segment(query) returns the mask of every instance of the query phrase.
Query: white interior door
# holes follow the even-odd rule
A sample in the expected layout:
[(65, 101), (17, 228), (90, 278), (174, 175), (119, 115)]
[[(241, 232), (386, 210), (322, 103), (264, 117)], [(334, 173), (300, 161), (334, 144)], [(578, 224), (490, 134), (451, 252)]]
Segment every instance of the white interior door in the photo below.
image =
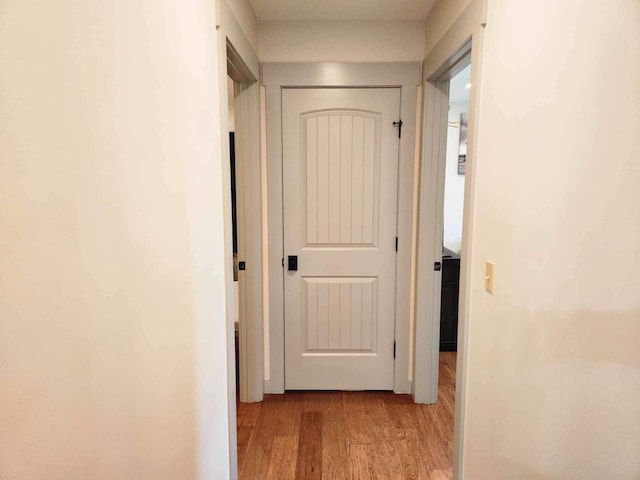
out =
[[(398, 154), (399, 143), (398, 130), (392, 124), (400, 119), (400, 88), (298, 89), (282, 89), (285, 288), (285, 389), (337, 389), (342, 390), (393, 389), (394, 349), (395, 252)], [(289, 270), (289, 256), (297, 256), (297, 270)]]

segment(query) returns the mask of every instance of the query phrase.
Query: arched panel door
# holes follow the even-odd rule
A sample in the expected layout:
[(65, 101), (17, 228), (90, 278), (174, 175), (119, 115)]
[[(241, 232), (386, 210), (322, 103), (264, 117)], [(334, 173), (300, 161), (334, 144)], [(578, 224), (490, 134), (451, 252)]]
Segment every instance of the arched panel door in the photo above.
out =
[(285, 274), (285, 389), (323, 389), (358, 390), (393, 388), (394, 350), (395, 249), (397, 202), (398, 132), (392, 123), (399, 120), (400, 88), (302, 89), (283, 89), (283, 161)]

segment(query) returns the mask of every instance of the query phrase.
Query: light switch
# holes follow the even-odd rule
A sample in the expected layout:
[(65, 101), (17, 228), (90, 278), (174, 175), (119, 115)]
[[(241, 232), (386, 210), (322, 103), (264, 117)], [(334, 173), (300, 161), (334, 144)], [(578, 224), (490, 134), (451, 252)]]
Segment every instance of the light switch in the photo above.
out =
[(485, 287), (486, 291), (492, 294), (494, 293), (494, 284), (495, 266), (494, 262), (490, 261), (486, 261), (485, 274)]

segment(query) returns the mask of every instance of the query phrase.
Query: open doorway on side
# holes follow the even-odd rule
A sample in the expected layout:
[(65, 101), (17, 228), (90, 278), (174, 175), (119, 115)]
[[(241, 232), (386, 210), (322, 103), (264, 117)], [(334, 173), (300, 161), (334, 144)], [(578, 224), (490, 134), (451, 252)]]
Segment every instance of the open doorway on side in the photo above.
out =
[(227, 75), (227, 86), (228, 120), (227, 124), (229, 147), (231, 206), (232, 236), (233, 260), (233, 287), (234, 309), (234, 333), (236, 394), (239, 400), (240, 390), (240, 363), (239, 320), (240, 302), (238, 264), (238, 231), (237, 208), (237, 183), (235, 153), (235, 87), (233, 79)]
[(227, 121), (222, 133), (229, 142), (225, 152), (229, 162), (229, 209), (232, 243), (228, 249), (229, 256), (233, 255), (233, 295), (228, 301), (233, 301), (233, 335), (229, 337), (229, 360), (235, 359), (236, 402), (254, 402), (262, 400), (263, 390), (262, 343), (262, 241), (261, 217), (262, 209), (259, 107), (259, 86), (257, 80), (257, 68), (250, 68), (232, 44), (227, 39), (226, 52), (227, 62), (224, 83), (224, 96), (228, 100), (222, 105)]
[[(458, 139), (458, 155), (464, 154), (463, 158), (458, 157), (460, 172), (464, 171), (464, 187), (458, 294), (458, 301), (452, 303), (458, 307), (455, 364), (455, 381), (452, 387), (455, 391), (453, 447), (453, 478), (463, 478), (465, 416), (467, 407), (466, 382), (468, 358), (467, 353), (470, 320), (468, 306), (470, 297), (471, 269), (475, 255), (471, 248), (475, 209), (475, 179), (478, 166), (477, 152), (479, 96), (486, 12), (481, 2), (472, 2), (453, 23), (441, 40), (429, 49), (423, 63), (423, 86), (424, 90), (423, 129), (417, 252), (416, 292), (420, 292), (416, 301), (414, 397), (416, 402), (440, 404), (445, 395), (440, 396), (438, 387), (440, 356), (449, 352), (440, 352), (443, 275), (442, 269), (444, 240), (445, 190), (447, 167), (447, 141), (450, 125), (458, 122), (456, 111), (456, 93), (450, 91), (456, 89), (456, 79), (468, 89), (468, 122), (466, 148), (461, 153)], [(456, 76), (467, 69), (469, 76), (468, 82)], [(453, 169), (451, 165), (448, 169), (457, 175), (458, 165)], [(455, 151), (454, 142), (451, 138), (451, 149)]]
[[(452, 77), (449, 83), (449, 100), (446, 151), (444, 173), (444, 192), (442, 206), (442, 263), (440, 317), (440, 339), (439, 346), (440, 352), (457, 352), (459, 286), (463, 225), (467, 147), (467, 138), (471, 66), (469, 65)], [(454, 357), (453, 354), (445, 357)]]
[(420, 403), (436, 403), (442, 398), (452, 398), (456, 387), (457, 365), (459, 304), (464, 295), (459, 287), (465, 235), (464, 229), (465, 191), (467, 187), (467, 145), (471, 92), (471, 41), (466, 41), (425, 80), (423, 150), (420, 195), (420, 212), (417, 262), (417, 291), (425, 294), (418, 296), (416, 304), (416, 318), (422, 320), (416, 323), (415, 347), (416, 355), (414, 386), (414, 400)]

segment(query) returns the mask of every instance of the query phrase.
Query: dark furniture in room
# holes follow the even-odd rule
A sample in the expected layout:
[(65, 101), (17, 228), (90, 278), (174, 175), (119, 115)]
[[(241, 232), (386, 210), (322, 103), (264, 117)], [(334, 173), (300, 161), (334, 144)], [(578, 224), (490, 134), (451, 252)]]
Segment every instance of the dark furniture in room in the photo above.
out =
[(460, 256), (454, 252), (448, 249), (443, 247), (442, 266), (441, 310), (440, 321), (440, 351), (457, 351), (458, 315), (459, 285), (460, 265)]

